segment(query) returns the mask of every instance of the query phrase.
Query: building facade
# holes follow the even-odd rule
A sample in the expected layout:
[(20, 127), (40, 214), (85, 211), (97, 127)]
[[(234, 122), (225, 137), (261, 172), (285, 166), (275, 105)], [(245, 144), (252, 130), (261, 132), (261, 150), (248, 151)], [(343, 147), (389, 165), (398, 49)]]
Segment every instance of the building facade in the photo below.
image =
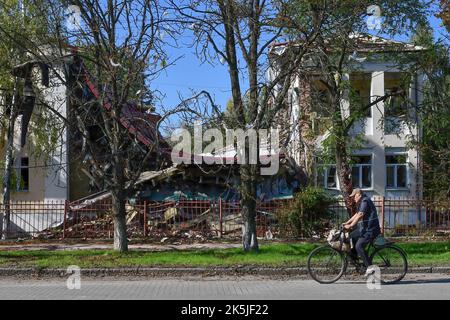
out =
[[(350, 133), (352, 140), (359, 141), (359, 147), (352, 150), (352, 180), (354, 188), (360, 188), (371, 197), (402, 198), (422, 198), (422, 181), (420, 156), (417, 150), (408, 146), (411, 139), (421, 140), (421, 128), (417, 107), (421, 105), (423, 98), (422, 91), (424, 80), (423, 74), (408, 72), (393, 60), (387, 59), (386, 49), (395, 46), (397, 55), (404, 53), (423, 50), (423, 48), (372, 36), (364, 36), (361, 42), (361, 47), (349, 57), (348, 72), (344, 76), (350, 85), (344, 92), (340, 101), (343, 120), (348, 120), (352, 115), (355, 101), (369, 105), (381, 97), (400, 91), (405, 92), (401, 97), (393, 96), (371, 106), (357, 122), (353, 124)], [(289, 101), (290, 110), (288, 115), (293, 132), (288, 151), (301, 167), (312, 167), (316, 185), (324, 188), (333, 194), (340, 194), (340, 187), (335, 164), (324, 160), (317, 156), (329, 134), (330, 116), (319, 107), (320, 103), (327, 105), (325, 94), (321, 95), (325, 90), (318, 75), (309, 77), (305, 82), (304, 77), (298, 76), (292, 83)], [(309, 128), (314, 134), (314, 139), (308, 142), (301, 129), (305, 121), (309, 123)], [(305, 118), (304, 103), (309, 104), (308, 109), (309, 114)], [(311, 156), (304, 156), (307, 152)]]
[[(42, 75), (36, 66), (31, 69), (32, 84), (35, 101), (33, 109), (21, 110), (14, 124), (13, 157), (13, 175), (11, 190), (11, 198), (12, 202), (48, 203), (68, 200), (70, 196), (69, 173), (70, 169), (69, 164), (68, 135), (67, 129), (62, 119), (47, 112), (49, 106), (63, 117), (67, 119), (67, 109), (66, 88), (62, 63), (55, 62), (49, 70), (49, 86), (43, 86), (41, 79)], [(1, 138), (0, 158), (4, 161), (7, 144), (7, 130), (8, 122), (4, 120)], [(29, 126), (40, 129), (24, 131), (22, 127), (28, 112), (32, 113)], [(2, 105), (2, 113), (6, 115), (8, 106)]]

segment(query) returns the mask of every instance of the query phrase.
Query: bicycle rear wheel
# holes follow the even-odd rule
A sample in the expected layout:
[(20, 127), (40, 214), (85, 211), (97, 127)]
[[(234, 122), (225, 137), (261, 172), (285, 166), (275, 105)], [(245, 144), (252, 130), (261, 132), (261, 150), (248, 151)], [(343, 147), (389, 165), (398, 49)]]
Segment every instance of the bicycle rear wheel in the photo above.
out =
[(385, 246), (376, 249), (373, 254), (371, 258), (372, 264), (379, 267), (381, 272), (380, 277), (381, 282), (385, 284), (390, 284), (395, 283), (400, 281), (404, 278), (406, 274), (408, 269), (408, 265), (406, 257), (402, 250), (394, 246)]
[(307, 264), (308, 272), (313, 279), (322, 284), (330, 284), (335, 282), (339, 280), (343, 274), (345, 270), (345, 261), (343, 254), (339, 251), (327, 245), (326, 246), (322, 246), (315, 249), (309, 255)]

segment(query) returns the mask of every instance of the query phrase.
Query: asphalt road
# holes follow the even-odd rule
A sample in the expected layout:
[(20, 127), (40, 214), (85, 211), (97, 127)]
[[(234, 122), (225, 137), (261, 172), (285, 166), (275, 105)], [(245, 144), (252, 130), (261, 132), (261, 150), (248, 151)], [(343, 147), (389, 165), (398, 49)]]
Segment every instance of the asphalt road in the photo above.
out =
[(342, 280), (332, 285), (321, 285), (311, 280), (303, 279), (275, 280), (250, 277), (231, 279), (215, 278), (181, 280), (177, 279), (137, 279), (133, 280), (125, 279), (82, 279), (78, 282), (72, 278), (70, 283), (73, 288), (79, 283), (82, 288), (69, 290), (65, 279), (30, 280), (0, 279), (0, 299), (7, 300), (63, 299), (74, 300), (80, 299), (95, 300), (99, 299), (164, 300), (197, 300), (268, 300), (351, 299), (450, 299), (450, 275), (438, 274), (417, 274), (409, 276), (399, 284), (384, 286), (379, 289), (370, 290), (363, 279), (355, 280)]

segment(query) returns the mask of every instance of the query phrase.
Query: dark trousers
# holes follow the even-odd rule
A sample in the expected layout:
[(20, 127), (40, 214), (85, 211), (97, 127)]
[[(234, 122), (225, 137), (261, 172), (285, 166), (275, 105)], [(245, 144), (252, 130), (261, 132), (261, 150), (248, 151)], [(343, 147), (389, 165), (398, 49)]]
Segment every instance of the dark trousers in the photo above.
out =
[(360, 237), (357, 241), (355, 247), (356, 251), (361, 258), (362, 258), (364, 266), (367, 267), (371, 266), (370, 265), (369, 257), (365, 249), (366, 245), (370, 243), (372, 239), (367, 237)]
[(370, 243), (373, 239), (374, 238), (366, 235), (365, 234), (362, 238), (358, 229), (350, 233), (350, 235), (354, 244), (354, 249), (359, 256), (362, 260), (364, 265), (366, 268), (370, 266), (369, 256), (365, 250), (366, 245)]

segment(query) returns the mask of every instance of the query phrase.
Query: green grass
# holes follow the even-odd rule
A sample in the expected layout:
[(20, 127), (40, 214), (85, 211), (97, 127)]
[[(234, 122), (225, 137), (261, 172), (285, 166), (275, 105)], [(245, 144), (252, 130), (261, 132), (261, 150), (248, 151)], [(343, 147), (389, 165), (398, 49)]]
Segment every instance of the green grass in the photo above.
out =
[(437, 242), (433, 243), (413, 243), (397, 244), (406, 251), (409, 265), (414, 266), (450, 266), (450, 242)]
[[(0, 267), (23, 267), (52, 268), (64, 268), (70, 265), (77, 265), (83, 268), (93, 268), (97, 267), (108, 268), (126, 267), (181, 266), (238, 266), (248, 265), (271, 266), (277, 267), (282, 266), (296, 266), (305, 265), (308, 255), (316, 245), (303, 243), (295, 244), (278, 244), (262, 245), (259, 253), (245, 253), (240, 249), (225, 249), (203, 250), (152, 252), (134, 251), (124, 254), (106, 250), (50, 251), (0, 251)], [(425, 243), (421, 244), (411, 243), (399, 244), (408, 254), (408, 260), (411, 266), (420, 266), (441, 265), (450, 266), (450, 242), (442, 243)]]

